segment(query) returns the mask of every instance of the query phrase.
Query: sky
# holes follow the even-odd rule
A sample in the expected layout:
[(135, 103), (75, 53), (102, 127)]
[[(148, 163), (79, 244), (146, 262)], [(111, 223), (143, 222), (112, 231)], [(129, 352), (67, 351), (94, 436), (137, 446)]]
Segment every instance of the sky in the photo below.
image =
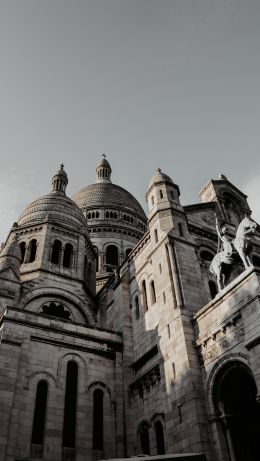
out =
[(254, 219), (260, 221), (260, 94), (259, 90), (260, 74), (260, 0), (0, 0), (0, 242), (4, 241), (12, 224), (31, 201), (49, 192), (52, 175), (62, 161), (69, 178), (67, 193), (70, 197), (82, 187), (95, 181), (95, 168), (103, 152), (107, 152), (112, 169), (112, 181), (130, 191), (140, 202), (146, 211), (145, 194), (150, 180), (158, 166), (180, 186), (183, 205), (200, 201), (197, 194), (210, 177), (216, 179), (222, 173), (248, 195)]

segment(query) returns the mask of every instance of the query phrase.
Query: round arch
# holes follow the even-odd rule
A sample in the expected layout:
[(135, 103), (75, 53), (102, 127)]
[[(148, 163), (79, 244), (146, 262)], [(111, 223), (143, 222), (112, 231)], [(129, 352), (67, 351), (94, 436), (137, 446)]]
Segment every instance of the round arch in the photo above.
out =
[(257, 388), (253, 374), (249, 366), (241, 360), (235, 360), (233, 356), (233, 360), (227, 361), (220, 367), (216, 373), (212, 388), (212, 399), (214, 408), (215, 418), (218, 423), (218, 432), (224, 442), (223, 447), (224, 450), (223, 457), (227, 456), (231, 461), (256, 461), (260, 459), (260, 404), (256, 401), (257, 393)]
[(22, 307), (25, 310), (29, 304), (35, 299), (42, 297), (46, 299), (52, 297), (53, 300), (56, 296), (59, 299), (69, 303), (73, 305), (77, 309), (78, 309), (81, 314), (85, 320), (87, 324), (95, 326), (95, 321), (93, 316), (90, 310), (83, 301), (76, 296), (69, 292), (63, 289), (56, 288), (52, 288), (46, 287), (42, 287), (44, 288), (39, 288), (34, 290), (26, 295), (23, 300)]
[(211, 371), (207, 379), (206, 386), (206, 402), (208, 411), (211, 416), (215, 416), (215, 410), (213, 398), (213, 389), (215, 381), (217, 376), (221, 371), (223, 367), (230, 363), (236, 362), (240, 362), (247, 366), (250, 371), (248, 355), (241, 353), (230, 353), (221, 358), (216, 362)]
[(110, 400), (112, 400), (111, 396), (111, 392), (109, 386), (106, 384), (100, 381), (95, 381), (90, 384), (87, 389), (89, 392), (92, 388), (94, 392), (95, 389), (100, 389), (107, 392), (106, 393), (109, 395)]
[(79, 376), (82, 375), (84, 379), (79, 379), (79, 393), (83, 394), (84, 392), (86, 379), (87, 379), (86, 373), (87, 367), (86, 362), (83, 357), (78, 354), (74, 353), (67, 353), (59, 357), (57, 365), (57, 377), (58, 387), (61, 388), (62, 384), (65, 380), (66, 373), (67, 369), (67, 364), (71, 361), (76, 362), (78, 369)]
[(27, 389), (32, 385), (34, 385), (36, 388), (37, 383), (41, 380), (46, 380), (51, 387), (51, 382), (54, 387), (58, 387), (57, 383), (57, 379), (50, 373), (46, 371), (37, 371), (28, 376), (27, 381), (25, 387)]
[(150, 437), (149, 433), (150, 429), (150, 425), (148, 421), (147, 420), (143, 420), (138, 424), (136, 432), (136, 446), (139, 452), (141, 449), (141, 453), (146, 455), (150, 455)]

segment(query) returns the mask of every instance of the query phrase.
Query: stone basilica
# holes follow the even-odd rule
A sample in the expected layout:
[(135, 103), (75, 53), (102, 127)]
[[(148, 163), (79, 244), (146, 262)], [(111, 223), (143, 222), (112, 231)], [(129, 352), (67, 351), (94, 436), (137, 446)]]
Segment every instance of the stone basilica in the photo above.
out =
[(0, 460), (86, 461), (147, 455), (170, 459), (192, 460), (223, 461), (259, 461), (260, 457), (260, 285), (260, 229), (256, 229), (251, 244), (251, 266), (245, 270), (238, 256), (224, 288), (218, 292), (216, 280), (209, 269), (212, 259), (219, 250), (215, 216), (220, 226), (225, 226), (230, 237), (234, 238), (238, 225), (250, 211), (246, 196), (222, 174), (219, 179), (209, 181), (200, 192), (201, 203), (182, 207), (179, 188), (168, 175), (158, 170), (151, 180), (146, 193), (149, 211), (147, 217), (137, 200), (125, 189), (112, 183), (110, 163), (104, 157), (96, 169), (96, 182), (83, 188), (71, 199), (66, 196), (67, 176), (62, 165), (52, 179), (52, 191), (29, 204), (12, 227), (0, 254), (0, 301), (1, 323), (0, 362)]

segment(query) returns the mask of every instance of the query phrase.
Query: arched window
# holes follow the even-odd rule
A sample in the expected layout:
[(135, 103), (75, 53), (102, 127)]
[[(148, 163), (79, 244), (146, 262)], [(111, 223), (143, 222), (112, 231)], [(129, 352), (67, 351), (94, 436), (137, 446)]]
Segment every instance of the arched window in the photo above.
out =
[(31, 457), (42, 457), (43, 451), (44, 431), (45, 427), (46, 415), (47, 401), (48, 387), (48, 383), (44, 380), (38, 381), (35, 404), (33, 423), (31, 441)]
[(98, 272), (99, 268), (99, 253), (98, 248), (94, 246), (95, 247), (93, 247), (96, 253), (96, 272)]
[(139, 301), (138, 296), (135, 296), (135, 315), (137, 321), (140, 317)]
[(29, 242), (29, 250), (28, 248), (29, 257), (28, 262), (31, 263), (31, 262), (35, 261), (36, 257), (37, 247), (37, 241), (38, 240), (34, 239)]
[(104, 395), (102, 390), (100, 389), (96, 389), (93, 394), (93, 450), (103, 450), (103, 399)]
[(147, 297), (146, 284), (145, 280), (143, 280), (142, 284), (142, 288), (143, 304), (144, 310), (147, 311), (148, 309)]
[(163, 197), (163, 192), (160, 188), (159, 193), (160, 199), (164, 198)]
[(208, 283), (210, 292), (212, 299), (214, 299), (218, 292), (217, 287), (214, 281), (210, 280)]
[(140, 441), (141, 451), (143, 454), (150, 455), (150, 448), (149, 429), (147, 425), (148, 424), (143, 423), (140, 426), (139, 431)]
[(165, 454), (165, 448), (164, 437), (163, 426), (161, 422), (160, 421), (156, 421), (154, 426), (155, 428), (156, 440), (157, 450), (157, 454), (160, 455)]
[(259, 444), (260, 434), (260, 407), (256, 400), (257, 392), (257, 388), (254, 380), (248, 368), (240, 362), (234, 361), (221, 368), (216, 378), (213, 389), (213, 397), (216, 413), (220, 417), (219, 419), (222, 423), (222, 428), (223, 434), (229, 454), (223, 454), (222, 458), (231, 459), (229, 455), (231, 451), (233, 452), (232, 459), (239, 461), (254, 461), (260, 459), (260, 448)]
[(69, 361), (67, 365), (66, 385), (64, 411), (63, 432), (62, 447), (67, 448), (75, 448), (76, 424), (76, 416), (77, 396), (78, 374), (78, 364), (74, 361)]
[(87, 216), (88, 219), (91, 219), (91, 213), (89, 212)]
[(179, 236), (180, 235), (182, 238), (184, 236), (182, 224), (180, 223), (178, 223)]
[(132, 250), (132, 248), (128, 248), (127, 250), (126, 248), (126, 257), (129, 255)]
[[(109, 265), (114, 266), (118, 266), (118, 248), (114, 245), (109, 245), (106, 250), (106, 264)], [(108, 272), (112, 270), (112, 268), (108, 266), (107, 269)]]
[(26, 243), (24, 242), (20, 242), (20, 244), (21, 256), (22, 260), (21, 258), (21, 263), (25, 262), (24, 261), (25, 254), (26, 248)]
[(158, 232), (156, 228), (154, 231), (154, 235), (155, 243), (159, 242), (158, 241)]
[(60, 262), (60, 258), (61, 250), (62, 246), (61, 241), (57, 240), (55, 240), (52, 247), (51, 262), (54, 264), (59, 264)]
[(70, 268), (72, 263), (73, 247), (70, 243), (67, 243), (65, 246), (63, 260), (63, 266), (66, 268)]
[(156, 295), (154, 281), (151, 281), (150, 286), (151, 299), (151, 303), (152, 305), (156, 303)]
[(109, 212), (107, 210), (105, 214), (106, 218), (109, 218)]
[(50, 302), (42, 306), (42, 313), (46, 315), (55, 317), (60, 318), (65, 320), (69, 320), (71, 313), (70, 315), (70, 311), (65, 308), (64, 308), (63, 304), (59, 303)]

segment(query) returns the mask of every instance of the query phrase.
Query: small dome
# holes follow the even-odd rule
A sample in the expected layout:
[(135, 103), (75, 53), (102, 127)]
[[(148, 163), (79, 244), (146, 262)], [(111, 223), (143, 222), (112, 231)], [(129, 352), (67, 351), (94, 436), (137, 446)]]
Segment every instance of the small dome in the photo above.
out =
[(37, 224), (44, 221), (49, 220), (58, 224), (62, 223), (78, 230), (81, 227), (87, 228), (87, 224), (84, 215), (74, 201), (66, 196), (65, 192), (68, 181), (67, 175), (63, 168), (63, 164), (61, 164), (60, 169), (54, 175), (52, 178), (52, 190), (50, 193), (39, 198), (27, 206), (19, 218), (18, 225)]
[(103, 157), (103, 158), (98, 164), (96, 168), (101, 167), (99, 166), (104, 166), (111, 169), (111, 167), (109, 163), (105, 157)]
[(33, 223), (37, 224), (48, 219), (59, 224), (63, 223), (77, 229), (81, 227), (87, 227), (86, 221), (84, 215), (74, 201), (73, 201), (64, 194), (60, 195), (51, 193), (39, 198), (28, 205), (20, 216), (18, 222), (19, 226)]
[(103, 156), (103, 158), (99, 163), (96, 168), (96, 182), (99, 183), (111, 183), (111, 171), (112, 173), (111, 167), (109, 163), (106, 158), (106, 154), (102, 154)]
[(62, 164), (61, 163), (59, 170), (53, 175), (52, 180), (52, 193), (61, 193), (65, 194), (66, 188), (68, 183), (68, 179), (67, 174), (64, 169), (64, 165)]
[(171, 183), (169, 184), (174, 184), (172, 180), (169, 176), (162, 172), (160, 168), (158, 168), (155, 175), (152, 178), (149, 184), (148, 189), (149, 190), (155, 184), (163, 181), (164, 182)]

